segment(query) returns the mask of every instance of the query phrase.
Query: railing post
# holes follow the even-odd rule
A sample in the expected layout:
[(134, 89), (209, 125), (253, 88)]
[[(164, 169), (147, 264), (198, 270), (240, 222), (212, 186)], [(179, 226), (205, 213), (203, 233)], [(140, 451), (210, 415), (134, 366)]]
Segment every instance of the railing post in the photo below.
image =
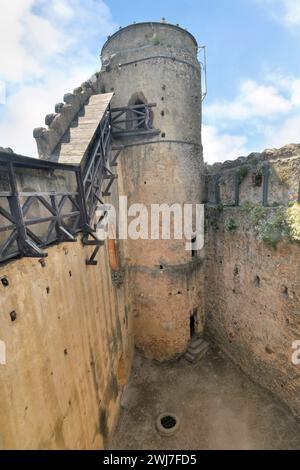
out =
[(262, 202), (263, 206), (268, 206), (268, 198), (269, 180), (269, 176), (270, 170), (269, 165), (268, 163), (264, 163), (263, 168), (263, 191)]
[(221, 202), (220, 193), (220, 184), (219, 186), (220, 175), (216, 175), (215, 182), (215, 203), (218, 204)]
[(63, 227), (62, 222), (61, 213), (60, 215), (61, 207), (58, 206), (56, 199), (57, 195), (51, 195), (50, 198), (52, 207), (55, 213), (55, 228), (58, 241), (75, 241), (75, 237), (67, 230)]
[(234, 182), (235, 186), (235, 206), (239, 206), (240, 192), (240, 173), (238, 172), (235, 173), (235, 178)]
[(76, 176), (78, 191), (79, 204), (81, 213), (81, 221), (82, 229), (85, 236), (89, 231), (88, 228), (89, 228), (89, 224), (86, 205), (85, 195), (83, 181), (81, 170), (80, 166), (76, 172)]

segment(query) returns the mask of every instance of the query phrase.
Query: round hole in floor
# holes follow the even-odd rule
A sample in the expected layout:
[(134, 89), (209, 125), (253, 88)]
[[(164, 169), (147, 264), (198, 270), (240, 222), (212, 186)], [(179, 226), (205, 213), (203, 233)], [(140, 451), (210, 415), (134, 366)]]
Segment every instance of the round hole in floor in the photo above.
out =
[(177, 421), (176, 421), (175, 417), (174, 417), (170, 415), (166, 415), (161, 419), (161, 423), (164, 428), (166, 429), (170, 429), (176, 426)]
[(179, 419), (175, 414), (169, 413), (163, 413), (157, 418), (156, 425), (158, 431), (161, 435), (168, 436), (173, 435), (179, 428)]

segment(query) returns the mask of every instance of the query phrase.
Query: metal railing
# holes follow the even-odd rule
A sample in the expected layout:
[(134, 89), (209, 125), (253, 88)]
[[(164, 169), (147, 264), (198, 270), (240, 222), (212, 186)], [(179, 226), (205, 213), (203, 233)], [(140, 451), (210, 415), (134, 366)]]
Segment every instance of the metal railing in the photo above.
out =
[(83, 232), (82, 244), (96, 246), (87, 264), (96, 264), (95, 257), (103, 242), (97, 239), (94, 219), (97, 207), (103, 205), (102, 197), (110, 195), (110, 189), (117, 176), (109, 169), (117, 165), (117, 159), (123, 147), (117, 147), (117, 152), (113, 154), (116, 149), (111, 147), (113, 135), (128, 133), (134, 135), (152, 131), (152, 117), (150, 108), (156, 104), (140, 104), (121, 108), (107, 109), (100, 122), (86, 153), (84, 162), (78, 166), (31, 158), (0, 151), (0, 263), (16, 257), (44, 257), (48, 255), (43, 250), (46, 246), (64, 241), (74, 241), (77, 232)]
[[(87, 155), (83, 167), (30, 158), (5, 152), (0, 152), (0, 263), (16, 257), (37, 257), (41, 258), (47, 256), (43, 248), (52, 244), (64, 241), (75, 241), (75, 235), (79, 232), (83, 232), (83, 244), (96, 246), (96, 252), (103, 243), (95, 237), (95, 230), (92, 225), (97, 205), (103, 204), (101, 197), (109, 194), (109, 190), (116, 176), (110, 171), (109, 162), (111, 151), (111, 125), (109, 108), (100, 122), (93, 139), (87, 150)], [(93, 260), (89, 264), (97, 264)]]
[[(41, 257), (48, 255), (41, 249), (53, 243), (63, 241), (75, 241), (74, 235), (82, 229), (81, 205), (80, 201), (81, 197), (77, 188), (80, 169), (69, 165), (63, 165), (8, 153), (0, 152), (0, 181), (1, 185), (0, 198), (0, 262), (18, 256)], [(62, 182), (69, 182), (70, 189), (61, 191), (58, 185)]]
[(153, 129), (152, 122), (152, 117), (151, 108), (156, 106), (155, 102), (148, 104), (144, 104), (130, 105), (125, 107), (113, 108), (111, 109), (112, 121), (111, 120), (112, 128), (112, 133), (114, 137), (117, 137), (125, 134), (131, 135), (136, 134), (140, 134), (142, 130), (149, 131)]

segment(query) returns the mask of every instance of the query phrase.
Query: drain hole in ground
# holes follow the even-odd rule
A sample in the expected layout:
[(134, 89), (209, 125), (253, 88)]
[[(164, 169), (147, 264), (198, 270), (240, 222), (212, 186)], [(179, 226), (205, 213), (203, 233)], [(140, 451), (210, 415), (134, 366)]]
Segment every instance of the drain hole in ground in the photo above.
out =
[(157, 418), (156, 423), (156, 428), (160, 435), (163, 436), (170, 436), (174, 434), (178, 431), (180, 422), (179, 418), (174, 414), (172, 413), (163, 413)]
[(175, 418), (172, 416), (167, 415), (169, 416), (164, 416), (161, 420), (161, 422), (162, 426), (166, 429), (170, 429), (174, 427), (175, 426), (177, 422)]

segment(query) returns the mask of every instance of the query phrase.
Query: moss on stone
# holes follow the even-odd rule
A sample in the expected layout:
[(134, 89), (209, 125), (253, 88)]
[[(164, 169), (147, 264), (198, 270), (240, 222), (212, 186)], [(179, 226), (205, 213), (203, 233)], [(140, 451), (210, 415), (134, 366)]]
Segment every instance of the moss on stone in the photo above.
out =
[(241, 184), (243, 180), (247, 177), (248, 173), (248, 167), (244, 166), (238, 169), (236, 173), (237, 175), (239, 185), (240, 184)]
[(291, 240), (294, 241), (300, 242), (300, 203), (296, 203), (286, 209), (286, 220), (289, 230), (289, 235)]
[(257, 235), (258, 239), (263, 241), (264, 243), (273, 248), (276, 248), (277, 244), (281, 241), (289, 236), (288, 228), (285, 217), (285, 207), (279, 207), (274, 210), (269, 212), (269, 214), (265, 213), (263, 217), (258, 221), (256, 227)]
[(227, 231), (229, 231), (229, 232), (233, 231), (237, 229), (237, 225), (235, 220), (232, 218), (231, 218), (226, 222), (225, 226)]

